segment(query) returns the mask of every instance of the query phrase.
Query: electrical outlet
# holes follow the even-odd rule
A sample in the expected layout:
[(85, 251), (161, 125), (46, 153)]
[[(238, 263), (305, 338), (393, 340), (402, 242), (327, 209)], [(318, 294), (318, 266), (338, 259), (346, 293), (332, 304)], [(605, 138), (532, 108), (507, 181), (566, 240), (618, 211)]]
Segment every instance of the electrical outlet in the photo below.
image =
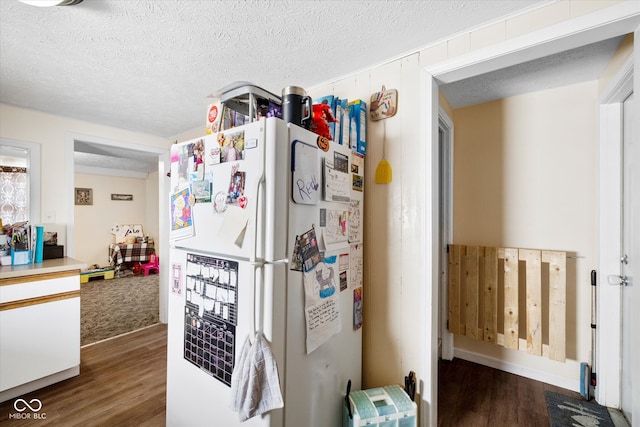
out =
[(55, 211), (47, 211), (45, 214), (43, 223), (55, 223), (55, 219), (56, 215), (55, 216)]

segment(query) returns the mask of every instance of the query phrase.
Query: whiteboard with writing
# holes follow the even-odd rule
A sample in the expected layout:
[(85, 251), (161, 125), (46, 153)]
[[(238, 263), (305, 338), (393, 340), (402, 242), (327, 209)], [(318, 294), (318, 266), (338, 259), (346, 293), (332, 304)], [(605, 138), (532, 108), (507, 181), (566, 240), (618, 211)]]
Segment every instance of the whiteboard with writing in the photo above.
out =
[(318, 153), (318, 147), (307, 144), (298, 140), (294, 140), (292, 144), (292, 195), (294, 202), (300, 204), (309, 204), (314, 205), (318, 203), (320, 191), (320, 183)]

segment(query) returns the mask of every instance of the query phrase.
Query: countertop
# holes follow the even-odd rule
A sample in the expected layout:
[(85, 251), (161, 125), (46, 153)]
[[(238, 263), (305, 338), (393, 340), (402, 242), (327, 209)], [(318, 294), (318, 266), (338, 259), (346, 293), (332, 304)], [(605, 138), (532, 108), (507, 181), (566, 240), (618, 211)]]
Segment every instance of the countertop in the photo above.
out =
[(59, 272), (73, 270), (82, 270), (86, 268), (87, 264), (81, 261), (67, 257), (62, 258), (45, 260), (41, 263), (36, 263), (24, 265), (12, 266), (0, 266), (0, 279), (7, 279), (16, 277)]

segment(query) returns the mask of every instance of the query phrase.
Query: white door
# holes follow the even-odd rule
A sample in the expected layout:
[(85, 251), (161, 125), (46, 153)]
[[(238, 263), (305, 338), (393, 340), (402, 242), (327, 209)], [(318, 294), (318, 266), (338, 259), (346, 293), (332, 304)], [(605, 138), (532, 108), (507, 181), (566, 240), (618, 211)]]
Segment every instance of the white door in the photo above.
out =
[(621, 408), (630, 423), (632, 420), (632, 371), (631, 332), (634, 315), (632, 301), (635, 283), (640, 283), (634, 276), (634, 268), (637, 272), (640, 268), (638, 261), (640, 254), (640, 175), (638, 171), (640, 155), (640, 144), (632, 138), (632, 127), (634, 107), (633, 93), (623, 102), (623, 152), (622, 156), (623, 182), (622, 202), (623, 210), (622, 214), (623, 218), (621, 234), (622, 249), (621, 268), (621, 277), (628, 278), (622, 289), (622, 356), (621, 379)]

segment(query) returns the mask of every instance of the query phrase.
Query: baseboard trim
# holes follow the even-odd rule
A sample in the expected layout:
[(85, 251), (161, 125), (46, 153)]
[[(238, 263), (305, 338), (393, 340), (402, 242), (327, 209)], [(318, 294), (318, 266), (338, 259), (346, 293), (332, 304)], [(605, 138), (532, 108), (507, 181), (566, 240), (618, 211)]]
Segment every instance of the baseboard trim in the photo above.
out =
[(523, 365), (507, 362), (480, 354), (454, 348), (454, 357), (486, 366), (506, 372), (521, 376), (576, 392), (580, 392), (580, 380), (573, 380), (546, 372), (542, 371)]

